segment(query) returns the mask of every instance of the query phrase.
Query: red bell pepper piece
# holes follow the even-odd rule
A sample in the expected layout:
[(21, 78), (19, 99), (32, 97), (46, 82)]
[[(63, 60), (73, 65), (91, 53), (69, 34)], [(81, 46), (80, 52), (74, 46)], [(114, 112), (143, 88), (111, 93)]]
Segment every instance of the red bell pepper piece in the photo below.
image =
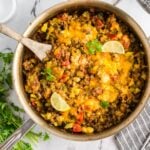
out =
[(76, 123), (73, 125), (73, 132), (74, 132), (78, 133), (82, 131), (81, 127), (82, 126)]

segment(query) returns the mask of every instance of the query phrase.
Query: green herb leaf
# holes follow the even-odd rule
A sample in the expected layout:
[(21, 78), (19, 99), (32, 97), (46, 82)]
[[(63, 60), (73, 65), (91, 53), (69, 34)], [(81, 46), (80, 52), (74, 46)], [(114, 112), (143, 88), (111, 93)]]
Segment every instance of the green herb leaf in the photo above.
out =
[[(22, 125), (23, 120), (20, 116), (15, 114), (15, 111), (24, 112), (23, 110), (16, 106), (12, 103), (10, 104), (7, 102), (8, 92), (11, 87), (12, 82), (11, 71), (11, 63), (13, 54), (11, 53), (1, 53), (0, 51), (0, 143), (4, 142), (14, 131)], [(47, 135), (44, 135), (44, 139), (42, 132), (36, 133), (32, 131), (30, 131), (26, 134), (26, 138), (28, 138), (31, 142), (36, 143), (38, 142), (39, 138), (43, 138), (43, 140), (49, 139)], [(32, 145), (23, 141), (19, 141), (13, 148), (13, 150), (33, 150)], [(44, 75), (49, 76), (50, 76), (49, 79), (55, 78), (52, 74), (51, 69), (49, 70), (45, 70)]]
[(12, 62), (13, 54), (12, 52), (5, 53), (1, 53), (0, 51), (0, 58), (2, 58), (5, 64), (10, 64)]
[(45, 132), (43, 139), (45, 141), (49, 139), (50, 138), (48, 134), (46, 133)]
[(102, 50), (102, 44), (96, 39), (92, 41), (89, 41), (86, 45), (90, 54), (95, 54), (97, 52), (101, 52)]
[(11, 62), (13, 57), (13, 53), (4, 53), (0, 52), (0, 68), (1, 66), (0, 73), (0, 143), (1, 143), (9, 137), (16, 129), (22, 125), (22, 121), (21, 117), (15, 114), (14, 111), (13, 107), (7, 102), (8, 91), (11, 87), (12, 82), (11, 77)]
[(28, 138), (32, 143), (36, 144), (42, 136), (42, 132), (37, 133), (32, 131), (30, 131), (25, 135), (27, 139)]
[(26, 112), (21, 108), (20, 108), (13, 103), (11, 103), (11, 107), (15, 110), (13, 111), (20, 112)]
[(45, 132), (46, 133), (39, 132), (35, 132), (31, 130), (24, 136), (31, 141), (31, 142), (35, 144), (41, 139), (45, 141), (49, 139), (49, 135)]
[(1, 115), (0, 120), (0, 143), (1, 143), (9, 137), (16, 129), (22, 125), (22, 119), (18, 116), (14, 114), (13, 110), (9, 104), (8, 105), (5, 99), (1, 99), (0, 106), (0, 117)]
[(46, 80), (51, 81), (55, 80), (55, 76), (52, 74), (52, 70), (49, 68), (48, 68), (44, 69), (44, 71), (40, 74), (43, 74), (46, 78)]
[(1, 67), (0, 72), (0, 95), (6, 95), (7, 92), (10, 87), (11, 89), (12, 84), (11, 71), (11, 62), (13, 57), (13, 53), (9, 52), (11, 53), (4, 53), (0, 52), (0, 69)]
[(17, 142), (13, 147), (12, 150), (33, 150), (33, 149), (31, 145), (32, 144), (26, 143), (27, 142), (20, 140), (22, 141)]
[(12, 76), (11, 72), (8, 72), (7, 74), (7, 78), (5, 79), (7, 84), (11, 89), (12, 85)]
[(108, 108), (109, 106), (109, 102), (107, 101), (101, 101), (100, 104), (103, 108)]
[(95, 49), (91, 47), (89, 47), (89, 53), (91, 54), (95, 54)]

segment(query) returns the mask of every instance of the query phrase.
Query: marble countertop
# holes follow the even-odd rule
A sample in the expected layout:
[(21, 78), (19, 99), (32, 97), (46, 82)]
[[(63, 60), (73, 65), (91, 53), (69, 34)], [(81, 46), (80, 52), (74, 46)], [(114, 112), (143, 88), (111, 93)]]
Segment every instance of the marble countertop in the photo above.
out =
[[(15, 13), (13, 17), (7, 22), (8, 26), (12, 27), (15, 30), (20, 33), (23, 33), (28, 26), (28, 24), (34, 20), (34, 18), (46, 9), (58, 3), (65, 1), (66, 0), (16, 0), (17, 2), (17, 8)], [(53, 135), (50, 135), (51, 139), (45, 142), (41, 141), (36, 145), (34, 149), (37, 150), (60, 150), (58, 149), (65, 150), (92, 150), (90, 149), (97, 150), (118, 150), (114, 140), (114, 136), (109, 137), (102, 140), (93, 141), (87, 142), (83, 142), (71, 141), (63, 139)], [(127, 12), (130, 16), (134, 18), (144, 31), (147, 36), (150, 36), (150, 14), (146, 13), (146, 11), (141, 7), (137, 1), (138, 0), (123, 0), (116, 6)], [(3, 35), (0, 35), (0, 51), (3, 51), (10, 47), (14, 52), (17, 44), (17, 42)], [(10, 100), (11, 100), (15, 102), (15, 103), (19, 105), (17, 99), (16, 95), (14, 91), (12, 91), (11, 95), (12, 95)], [(41, 131), (41, 128), (37, 125), (36, 129)], [(105, 0), (103, 1), (111, 2), (111, 0)], [(13, 100), (12, 99), (13, 96)]]

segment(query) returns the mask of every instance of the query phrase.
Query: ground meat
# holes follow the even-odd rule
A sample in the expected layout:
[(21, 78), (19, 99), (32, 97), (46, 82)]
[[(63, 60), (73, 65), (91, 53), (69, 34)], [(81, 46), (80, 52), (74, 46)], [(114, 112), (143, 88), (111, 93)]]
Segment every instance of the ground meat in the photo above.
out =
[[(35, 40), (45, 43), (51, 43), (54, 49), (48, 54), (46, 59), (41, 62), (32, 54), (27, 49), (25, 52), (23, 63), (24, 84), (25, 90), (28, 96), (29, 102), (34, 109), (50, 124), (59, 128), (72, 132), (87, 134), (95, 132), (100, 132), (109, 128), (119, 123), (129, 115), (135, 108), (142, 94), (147, 76), (147, 65), (145, 57), (144, 48), (137, 38), (127, 25), (113, 14), (109, 12), (98, 11), (94, 9), (87, 10), (61, 13), (51, 18), (41, 25), (32, 38)], [(101, 46), (112, 39), (121, 43), (125, 50), (125, 54), (117, 54), (106, 52), (101, 52)], [(55, 109), (51, 103), (51, 97), (54, 92), (58, 93), (66, 102), (70, 107), (69, 111), (62, 112)]]

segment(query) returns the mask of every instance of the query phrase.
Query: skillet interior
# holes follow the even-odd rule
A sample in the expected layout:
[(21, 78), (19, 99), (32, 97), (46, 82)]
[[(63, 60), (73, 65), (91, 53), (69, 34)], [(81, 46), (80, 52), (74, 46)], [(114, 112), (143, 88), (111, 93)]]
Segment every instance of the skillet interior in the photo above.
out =
[[(34, 121), (38, 124), (52, 133), (67, 139), (77, 140), (81, 141), (90, 140), (100, 139), (114, 134), (116, 133), (133, 121), (143, 108), (148, 98), (148, 94), (149, 94), (148, 88), (150, 83), (150, 75), (148, 74), (147, 84), (145, 85), (145, 89), (141, 99), (137, 107), (129, 117), (119, 124), (109, 129), (99, 133), (88, 135), (75, 135), (64, 131), (49, 125), (40, 117), (38, 115), (34, 110), (32, 110), (27, 101), (27, 96), (24, 90), (22, 79), (22, 61), (24, 48), (20, 43), (17, 48), (14, 60), (13, 69), (14, 85), (20, 100), (25, 110)], [(150, 53), (148, 50), (149, 46), (146, 38), (142, 30), (141, 29), (129, 16), (119, 9), (105, 3), (96, 1), (88, 2), (80, 1), (75, 1), (77, 2), (72, 2), (64, 3), (57, 5), (47, 10), (38, 17), (29, 27), (24, 34), (25, 37), (32, 37), (32, 36), (38, 28), (40, 24), (44, 23), (46, 21), (50, 18), (63, 11), (71, 11), (79, 9), (87, 9), (93, 7), (94, 7), (101, 10), (108, 11), (112, 12), (113, 13), (122, 20), (127, 23), (127, 24), (137, 36), (140, 40), (145, 50), (146, 56), (146, 61), (148, 65), (148, 68), (150, 68), (150, 62), (148, 58), (150, 58)], [(150, 70), (148, 70), (148, 73), (150, 73)]]

